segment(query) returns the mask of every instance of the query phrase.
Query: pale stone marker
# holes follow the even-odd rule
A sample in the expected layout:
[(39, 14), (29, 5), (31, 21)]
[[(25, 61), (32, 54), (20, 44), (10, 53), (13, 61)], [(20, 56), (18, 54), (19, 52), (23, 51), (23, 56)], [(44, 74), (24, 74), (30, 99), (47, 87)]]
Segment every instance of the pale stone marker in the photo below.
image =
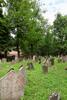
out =
[(18, 73), (14, 72), (14, 70), (12, 70), (9, 72), (8, 72), (6, 76), (0, 79), (0, 100), (20, 100), (21, 96), (25, 95), (24, 94), (24, 86), (26, 82), (25, 77), (25, 72), (24, 68), (21, 68)]
[(33, 62), (37, 61), (36, 62), (38, 61), (38, 57), (35, 55), (33, 55)]
[(0, 58), (0, 64), (2, 60)]
[(45, 64), (49, 67), (51, 67), (51, 62), (49, 58), (47, 60), (46, 58)]
[(33, 61), (36, 61), (36, 55), (33, 55)]
[(6, 62), (6, 58), (2, 58), (2, 62)]

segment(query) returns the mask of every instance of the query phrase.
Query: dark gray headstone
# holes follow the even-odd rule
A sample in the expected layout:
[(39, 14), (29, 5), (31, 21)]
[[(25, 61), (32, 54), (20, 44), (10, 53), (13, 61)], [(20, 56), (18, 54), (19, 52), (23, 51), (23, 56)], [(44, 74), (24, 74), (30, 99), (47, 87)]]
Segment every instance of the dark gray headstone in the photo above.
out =
[(64, 69), (67, 70), (67, 67)]
[(62, 58), (60, 57), (58, 57), (58, 63), (62, 62)]
[(39, 59), (39, 64), (41, 64), (41, 56), (39, 56), (38, 61)]
[(53, 94), (49, 96), (49, 100), (60, 100), (60, 95), (57, 93), (53, 93)]
[(30, 70), (34, 69), (34, 66), (32, 62), (29, 62), (28, 64), (27, 62), (28, 70)]
[(51, 66), (52, 65), (54, 65), (54, 57), (50, 57)]
[(42, 68), (44, 73), (48, 73), (48, 65), (44, 64), (43, 63)]

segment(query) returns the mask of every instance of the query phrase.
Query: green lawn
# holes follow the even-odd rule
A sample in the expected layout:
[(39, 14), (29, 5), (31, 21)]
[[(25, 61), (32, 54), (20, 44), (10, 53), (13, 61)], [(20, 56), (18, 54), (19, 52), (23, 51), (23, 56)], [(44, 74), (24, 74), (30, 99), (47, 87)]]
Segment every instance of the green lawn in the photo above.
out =
[[(31, 71), (26, 70), (27, 78), (27, 83), (25, 89), (25, 93), (23, 98), (20, 99), (23, 100), (48, 100), (49, 95), (53, 92), (55, 91), (59, 93), (60, 93), (62, 99), (60, 100), (67, 100), (67, 70), (64, 70), (65, 67), (67, 67), (67, 63), (55, 63), (55, 65), (50, 68), (49, 67), (49, 71), (48, 74), (44, 74), (42, 71), (42, 65), (38, 64), (39, 63), (34, 63), (34, 65), (35, 69)], [(1, 64), (3, 63), (0, 64), (1, 68), (0, 73), (0, 77), (4, 76), (10, 68), (10, 64), (6, 63)], [(25, 61), (17, 63), (11, 66), (14, 67), (16, 71), (17, 71), (20, 65), (23, 64), (25, 66), (26, 66), (26, 62), (28, 61)]]

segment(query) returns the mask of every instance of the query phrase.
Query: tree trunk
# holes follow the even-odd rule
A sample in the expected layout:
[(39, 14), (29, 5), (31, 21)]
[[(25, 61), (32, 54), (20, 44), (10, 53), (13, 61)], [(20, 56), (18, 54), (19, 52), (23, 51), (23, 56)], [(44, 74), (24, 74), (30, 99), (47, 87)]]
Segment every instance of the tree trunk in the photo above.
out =
[(19, 43), (17, 43), (17, 48), (18, 58), (20, 58), (20, 54), (19, 47)]
[(4, 57), (7, 58), (7, 49), (4, 53)]

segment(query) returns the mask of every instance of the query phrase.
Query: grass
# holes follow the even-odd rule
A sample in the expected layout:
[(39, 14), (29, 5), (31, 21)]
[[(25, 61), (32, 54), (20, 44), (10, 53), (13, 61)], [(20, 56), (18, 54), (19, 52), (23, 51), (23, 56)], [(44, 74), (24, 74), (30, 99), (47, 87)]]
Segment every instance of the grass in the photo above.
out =
[[(60, 100), (67, 100), (67, 71), (63, 69), (66, 67), (67, 67), (67, 63), (58, 63), (56, 62), (54, 66), (50, 67), (49, 70), (48, 74), (44, 74), (42, 70), (42, 65), (37, 63), (34, 63), (34, 65), (35, 69), (30, 71), (26, 70), (27, 78), (27, 83), (25, 88), (25, 92), (23, 93), (25, 93), (23, 98), (20, 99), (23, 100), (48, 100), (49, 95), (54, 92), (56, 92), (60, 93), (62, 99)], [(0, 77), (1, 77), (6, 74), (6, 71), (8, 71), (10, 64), (6, 63), (7, 64), (1, 64), (3, 68), (2, 69), (1, 71), (0, 69)], [(14, 67), (16, 71), (17, 71), (19, 67), (18, 66), (22, 64), (25, 66), (26, 66), (27, 61), (25, 61), (17, 63), (11, 66)]]

